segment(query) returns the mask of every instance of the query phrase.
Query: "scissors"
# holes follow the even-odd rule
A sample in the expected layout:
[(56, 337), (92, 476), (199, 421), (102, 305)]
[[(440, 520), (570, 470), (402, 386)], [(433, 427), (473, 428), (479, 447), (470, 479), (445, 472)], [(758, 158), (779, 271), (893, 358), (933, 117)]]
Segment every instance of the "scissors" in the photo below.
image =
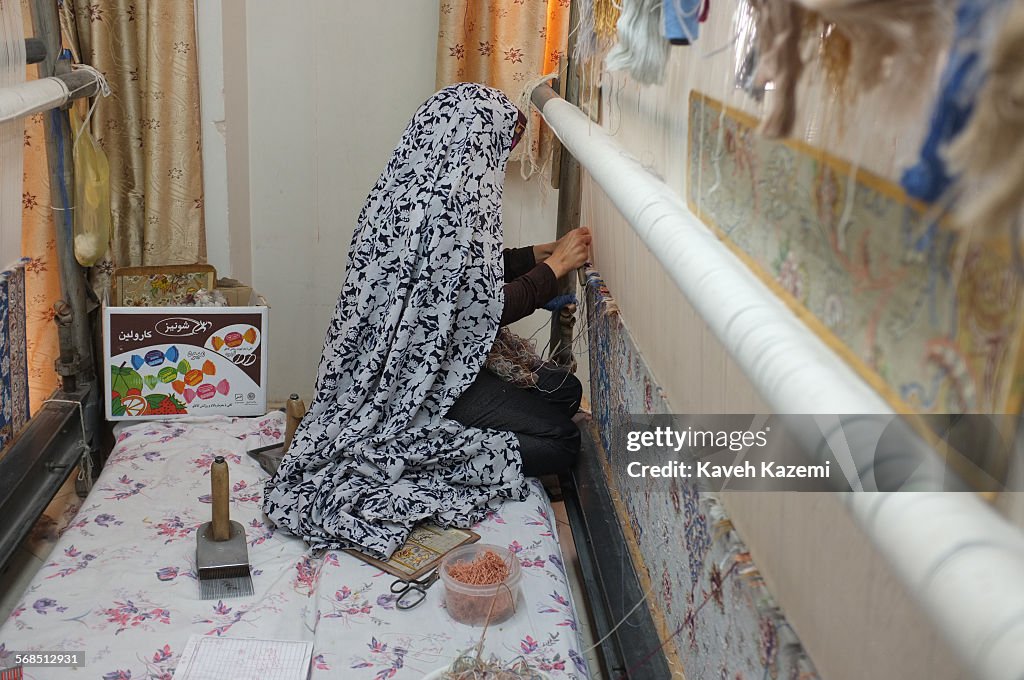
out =
[(392, 593), (399, 595), (395, 603), (396, 608), (400, 610), (412, 609), (421, 603), (426, 598), (426, 591), (439, 579), (439, 573), (436, 569), (423, 579), (405, 580), (397, 579), (391, 584), (390, 589)]

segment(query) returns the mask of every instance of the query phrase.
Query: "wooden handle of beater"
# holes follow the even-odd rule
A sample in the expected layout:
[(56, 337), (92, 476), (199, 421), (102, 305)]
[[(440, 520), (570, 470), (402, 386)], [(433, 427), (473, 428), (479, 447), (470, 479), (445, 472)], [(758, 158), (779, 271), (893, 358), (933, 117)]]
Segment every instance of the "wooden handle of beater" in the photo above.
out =
[(212, 519), (211, 527), (212, 541), (224, 541), (229, 539), (231, 530), (229, 512), (229, 476), (227, 463), (222, 456), (217, 456), (211, 466)]
[(306, 407), (303, 401), (300, 399), (298, 394), (291, 394), (286, 405), (286, 428), (284, 442), (284, 452), (288, 451), (295, 431), (299, 423), (306, 413)]

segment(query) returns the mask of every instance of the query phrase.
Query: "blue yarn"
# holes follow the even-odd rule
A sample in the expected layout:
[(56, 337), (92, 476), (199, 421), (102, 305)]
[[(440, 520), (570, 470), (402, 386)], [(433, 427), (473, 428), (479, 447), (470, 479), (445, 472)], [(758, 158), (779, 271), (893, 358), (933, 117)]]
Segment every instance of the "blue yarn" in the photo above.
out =
[(927, 202), (935, 201), (949, 188), (953, 180), (941, 155), (946, 145), (961, 133), (969, 121), (977, 94), (985, 79), (980, 49), (986, 46), (985, 26), (987, 13), (999, 10), (1006, 4), (1006, 0), (961, 0), (956, 11), (956, 29), (952, 48), (941, 81), (939, 94), (932, 113), (930, 127), (921, 149), (919, 162), (904, 172), (901, 183), (908, 195)]
[[(56, 143), (57, 174), (60, 179), (58, 188), (60, 195), (64, 227), (63, 231), (58, 230), (57, 238), (67, 240), (73, 239), (73, 226), (72, 203), (68, 187), (65, 181), (64, 149), (65, 133), (65, 126), (69, 125), (67, 115), (61, 108), (55, 108), (50, 110), (52, 128)], [(59, 56), (59, 60), (70, 60), (71, 56), (70, 50), (65, 49)]]
[(61, 178), (58, 187), (61, 199), (64, 230), (58, 233), (58, 238), (67, 239), (73, 239), (73, 225), (71, 207), (71, 201), (67, 185), (65, 181), (64, 152), (64, 124), (65, 118), (62, 118), (62, 112), (58, 107), (50, 110), (52, 127), (55, 136), (57, 149), (56, 157), (57, 161), (57, 175)]
[(699, 32), (699, 17), (701, 6), (704, 0), (664, 0), (662, 12), (663, 22), (663, 35), (671, 43), (675, 45), (687, 45), (696, 42)]
[(577, 298), (575, 294), (566, 294), (557, 296), (542, 306), (543, 309), (554, 312), (570, 304), (577, 304)]

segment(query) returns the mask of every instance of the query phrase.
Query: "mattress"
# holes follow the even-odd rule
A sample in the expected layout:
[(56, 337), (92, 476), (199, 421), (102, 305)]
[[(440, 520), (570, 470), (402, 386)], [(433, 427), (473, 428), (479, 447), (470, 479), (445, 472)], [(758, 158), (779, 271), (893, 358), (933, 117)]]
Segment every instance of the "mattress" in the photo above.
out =
[[(454, 622), (443, 607), (443, 584), (433, 585), (423, 603), (413, 610), (399, 611), (389, 587), (395, 578), (343, 551), (312, 554), (300, 539), (275, 531), (260, 511), (265, 473), (244, 451), (281, 440), (284, 416), (276, 412), (260, 418), (210, 418), (199, 421), (132, 424), (118, 430), (116, 445), (94, 488), (0, 631), (0, 669), (10, 664), (17, 651), (84, 652), (85, 669), (25, 668), (25, 678), (100, 678), (107, 680), (170, 678), (190, 634), (314, 642), (312, 678), (421, 678), (478, 643), (482, 629)], [(540, 483), (530, 479), (530, 496), (525, 502), (509, 502), (474, 528), (484, 542), (508, 546), (521, 560), (523, 595), (512, 618), (485, 631), (484, 651), (508, 660), (520, 655), (555, 678), (586, 678), (575, 614), (551, 506)], [(254, 597), (201, 601), (195, 568), (195, 531), (210, 514), (209, 466), (216, 455), (224, 455), (231, 469), (231, 518), (245, 525), (255, 592)]]

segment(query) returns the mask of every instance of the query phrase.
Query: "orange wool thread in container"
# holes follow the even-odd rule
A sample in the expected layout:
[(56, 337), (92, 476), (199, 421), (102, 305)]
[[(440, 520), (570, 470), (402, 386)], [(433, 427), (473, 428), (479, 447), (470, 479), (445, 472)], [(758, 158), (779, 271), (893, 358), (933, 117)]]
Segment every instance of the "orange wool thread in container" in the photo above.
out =
[(471, 585), (492, 585), (500, 583), (508, 577), (510, 571), (505, 561), (495, 552), (491, 550), (487, 550), (470, 562), (457, 561), (449, 566), (448, 573), (458, 581)]
[(456, 549), (447, 555), (441, 564), (441, 576), (446, 588), (445, 603), (449, 613), (456, 621), (471, 625), (481, 625), (499, 623), (508, 619), (514, 614), (520, 588), (521, 571), (518, 559), (508, 549), (486, 544), (471, 544)]

